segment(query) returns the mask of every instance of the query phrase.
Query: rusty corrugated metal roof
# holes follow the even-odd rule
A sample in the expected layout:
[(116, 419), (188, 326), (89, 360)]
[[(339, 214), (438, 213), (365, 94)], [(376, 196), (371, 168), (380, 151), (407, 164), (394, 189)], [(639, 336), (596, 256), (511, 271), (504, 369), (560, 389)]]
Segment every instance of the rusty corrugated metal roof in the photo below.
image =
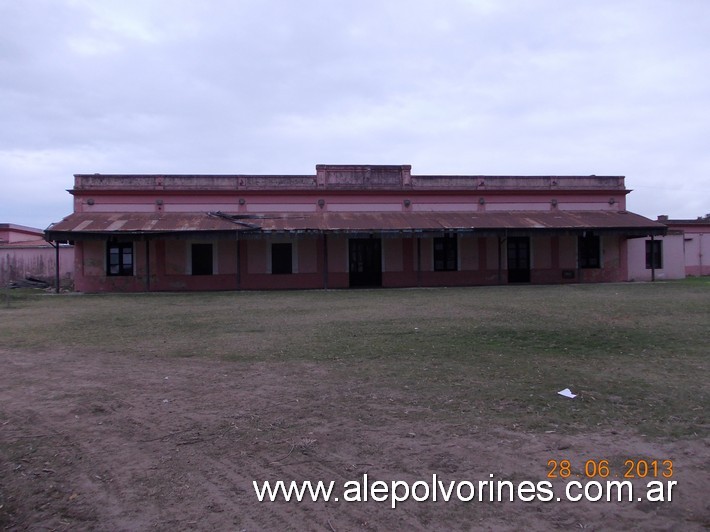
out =
[(160, 233), (179, 232), (234, 231), (234, 224), (221, 218), (210, 216), (203, 212), (194, 212), (192, 213), (75, 213), (66, 217), (61, 221), (49, 227), (46, 232), (86, 234), (95, 233)]
[(636, 214), (625, 211), (516, 211), (512, 212), (383, 212), (379, 213), (371, 212), (343, 213), (329, 212), (300, 215), (285, 215), (281, 217), (268, 217), (254, 220), (261, 230), (272, 231), (297, 231), (352, 232), (382, 231), (407, 232), (429, 231), (534, 230), (649, 230), (653, 232), (661, 232), (665, 229), (664, 225)]
[(275, 232), (298, 233), (304, 232), (349, 233), (406, 233), (454, 231), (465, 232), (543, 231), (576, 232), (588, 230), (621, 232), (634, 235), (649, 234), (664, 234), (667, 226), (636, 214), (624, 211), (515, 211), (511, 212), (331, 212), (275, 215), (247, 215), (199, 212), (187, 213), (74, 213), (46, 230), (47, 237), (54, 240), (73, 239), (81, 237), (115, 235), (147, 235), (185, 233), (250, 233)]

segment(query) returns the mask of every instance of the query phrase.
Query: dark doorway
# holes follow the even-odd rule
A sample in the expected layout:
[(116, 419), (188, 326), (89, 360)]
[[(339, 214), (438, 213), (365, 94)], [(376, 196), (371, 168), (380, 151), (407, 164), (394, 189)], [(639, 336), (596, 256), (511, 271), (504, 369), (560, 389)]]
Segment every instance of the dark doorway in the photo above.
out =
[(356, 238), (349, 240), (349, 281), (351, 287), (377, 287), (382, 286), (381, 243), (380, 238)]
[(530, 245), (528, 237), (509, 237), (507, 240), (507, 251), (508, 283), (526, 283), (530, 282)]
[(191, 252), (192, 250), (192, 275), (213, 275), (213, 251), (212, 244), (192, 244)]
[(292, 274), (292, 244), (288, 243), (274, 243), (272, 246), (272, 274)]

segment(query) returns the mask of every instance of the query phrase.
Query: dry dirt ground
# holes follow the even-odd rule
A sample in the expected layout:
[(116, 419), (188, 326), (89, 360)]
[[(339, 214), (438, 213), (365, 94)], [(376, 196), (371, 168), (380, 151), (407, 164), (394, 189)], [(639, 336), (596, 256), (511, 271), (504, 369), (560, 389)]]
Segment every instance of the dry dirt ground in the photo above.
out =
[[(355, 379), (335, 378), (325, 366), (305, 362), (277, 363), (158, 357), (140, 353), (128, 357), (99, 352), (14, 352), (0, 349), (0, 529), (17, 530), (473, 530), (701, 530), (710, 527), (708, 442), (696, 439), (661, 444), (623, 431), (579, 434), (521, 432), (512, 427), (487, 427), (438, 420), (425, 406), (410, 402), (410, 398)], [(370, 480), (430, 480), (433, 472), (446, 481), (501, 479), (544, 481), (550, 459), (568, 459), (576, 466), (588, 459), (610, 459), (616, 474), (625, 458), (673, 459), (675, 486), (672, 503), (630, 502), (405, 502), (391, 510), (388, 502), (258, 502), (252, 484), (253, 480), (333, 480), (339, 484), (368, 475)], [(554, 483), (556, 496), (562, 483)]]

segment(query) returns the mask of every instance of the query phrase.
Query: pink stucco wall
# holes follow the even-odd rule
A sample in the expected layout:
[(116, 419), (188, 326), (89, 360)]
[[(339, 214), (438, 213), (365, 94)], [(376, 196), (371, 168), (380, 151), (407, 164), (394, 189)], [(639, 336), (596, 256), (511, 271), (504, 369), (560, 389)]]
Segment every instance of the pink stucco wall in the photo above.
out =
[(299, 273), (308, 274), (317, 273), (319, 270), (318, 260), (319, 256), (318, 241), (314, 238), (298, 239), (297, 257)]
[[(11, 281), (31, 277), (45, 280), (53, 284), (55, 280), (56, 270), (56, 250), (47, 243), (43, 245), (27, 246), (0, 246), (0, 286), (5, 286)], [(60, 283), (64, 286), (70, 285), (74, 274), (74, 248), (70, 246), (61, 246), (59, 255), (60, 275)]]
[(656, 280), (669, 280), (685, 278), (683, 239), (683, 234), (669, 234), (669, 235), (654, 238), (662, 242), (662, 268), (657, 269), (654, 274), (651, 269), (646, 268), (646, 242), (649, 238), (629, 239), (628, 244), (628, 280), (633, 281), (652, 281), (652, 272)]
[(559, 267), (562, 269), (572, 269), (576, 268), (577, 260), (576, 237), (572, 236), (565, 235), (557, 237), (559, 253)]
[(382, 251), (383, 257), (382, 261), (383, 265), (383, 272), (399, 272), (403, 271), (403, 239), (399, 238), (387, 238), (382, 240)]
[(479, 263), (478, 252), (479, 254), (478, 238), (467, 236), (460, 236), (458, 240), (459, 252), (459, 265), (461, 270), (479, 270)]
[(164, 243), (165, 255), (165, 273), (168, 275), (183, 275), (187, 274), (187, 257), (188, 259), (187, 242), (184, 240), (169, 240)]
[[(56, 252), (55, 248), (43, 240), (43, 233), (41, 229), (6, 223), (0, 223), (0, 286), (5, 286), (11, 281), (31, 277), (45, 280), (53, 284), (56, 278)], [(74, 275), (74, 246), (62, 245), (59, 250), (59, 267), (60, 283), (64, 286), (70, 286)]]
[[(625, 210), (626, 201), (624, 194), (607, 191), (589, 192), (583, 195), (562, 191), (553, 191), (532, 194), (520, 193), (511, 198), (510, 193), (493, 190), (481, 190), (474, 198), (456, 193), (414, 191), (382, 192), (377, 195), (321, 191), (293, 194), (266, 194), (255, 191), (226, 191), (220, 195), (206, 194), (185, 195), (166, 192), (147, 191), (142, 195), (130, 195), (97, 190), (75, 198), (75, 212), (196, 212), (219, 211), (237, 213), (341, 212), (429, 212), (433, 211), (482, 212), (563, 210)], [(411, 203), (407, 206), (403, 205), (405, 198)], [(318, 204), (319, 200), (325, 201), (321, 208)], [(481, 197), (485, 202), (479, 203)]]
[(684, 234), (684, 250), (685, 272), (687, 276), (693, 276), (710, 275), (710, 221), (705, 226), (695, 225), (681, 226), (673, 225), (672, 228), (678, 230), (683, 230)]
[(348, 240), (346, 236), (342, 235), (328, 236), (328, 261), (329, 271), (333, 273), (338, 274), (338, 278), (342, 278), (342, 274), (346, 274), (349, 268), (348, 261)]
[(685, 246), (686, 275), (693, 276), (710, 275), (710, 233), (686, 233)]
[(532, 268), (537, 269), (547, 270), (552, 268), (551, 238), (547, 236), (542, 236), (533, 239), (532, 242), (531, 256)]

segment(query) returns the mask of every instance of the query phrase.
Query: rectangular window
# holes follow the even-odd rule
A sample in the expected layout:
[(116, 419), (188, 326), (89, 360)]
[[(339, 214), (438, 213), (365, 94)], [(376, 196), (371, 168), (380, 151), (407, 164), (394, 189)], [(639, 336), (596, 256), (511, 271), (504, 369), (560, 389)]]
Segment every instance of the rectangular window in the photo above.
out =
[(587, 235), (578, 237), (578, 268), (601, 268), (600, 251), (600, 237), (596, 235)]
[(271, 270), (272, 274), (292, 274), (292, 243), (274, 243), (271, 247)]
[(192, 244), (191, 251), (192, 275), (213, 275), (213, 248), (212, 244), (201, 244)]
[(434, 238), (434, 271), (457, 271), (457, 239), (456, 235), (447, 235), (443, 237)]
[(646, 252), (646, 269), (662, 269), (662, 240), (648, 240), (645, 242)]
[(123, 243), (109, 242), (107, 246), (107, 276), (133, 276), (133, 243)]

